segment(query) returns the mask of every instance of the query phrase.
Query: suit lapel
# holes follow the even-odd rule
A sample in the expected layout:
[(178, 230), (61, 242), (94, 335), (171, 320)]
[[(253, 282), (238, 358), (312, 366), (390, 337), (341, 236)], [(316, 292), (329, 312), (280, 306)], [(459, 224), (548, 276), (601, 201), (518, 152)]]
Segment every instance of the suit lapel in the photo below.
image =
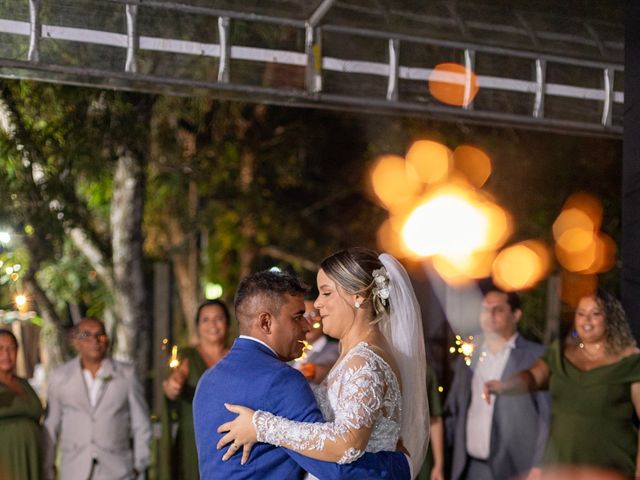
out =
[(70, 390), (78, 392), (82, 404), (86, 409), (89, 413), (91, 410), (91, 406), (89, 396), (89, 392), (86, 383), (84, 379), (84, 375), (80, 361), (79, 355), (75, 360), (75, 362), (72, 367), (72, 373), (70, 377), (71, 386)]
[(526, 353), (519, 344), (520, 336), (516, 340), (515, 346), (510, 352), (509, 357), (506, 364), (501, 377), (501, 380), (506, 380), (523, 369), (524, 357)]
[(95, 410), (99, 405), (107, 389), (112, 382), (114, 377), (115, 371), (114, 365), (110, 358), (104, 358), (102, 365), (102, 370), (99, 376), (100, 377), (95, 380), (100, 381), (100, 385), (97, 398), (96, 403), (93, 408)]

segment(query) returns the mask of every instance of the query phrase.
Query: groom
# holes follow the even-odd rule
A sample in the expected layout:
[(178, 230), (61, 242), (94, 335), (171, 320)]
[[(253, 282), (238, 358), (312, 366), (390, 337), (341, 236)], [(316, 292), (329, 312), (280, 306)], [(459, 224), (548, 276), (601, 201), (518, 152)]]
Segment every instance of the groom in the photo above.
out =
[(305, 470), (322, 479), (411, 479), (410, 470), (406, 456), (399, 452), (382, 452), (375, 454), (366, 454), (353, 464), (341, 465), (312, 459), (286, 449), (258, 442), (253, 448), (249, 460), (245, 465), (240, 465), (241, 451), (226, 461), (221, 460), (225, 450), (216, 451), (216, 445), (222, 436), (216, 432), (218, 426), (233, 419), (236, 415), (225, 408), (224, 403), (240, 404), (256, 410), (263, 410), (294, 420), (306, 422), (324, 422), (311, 390), (302, 374), (284, 363), (300, 356), (304, 337), (309, 328), (305, 316), (304, 299), (305, 289), (297, 278), (285, 273), (262, 271), (247, 277), (240, 283), (235, 299), (235, 308), (240, 334), (229, 353), (200, 379), (193, 402), (194, 422), (201, 480), (271, 479), (275, 480), (301, 479)]

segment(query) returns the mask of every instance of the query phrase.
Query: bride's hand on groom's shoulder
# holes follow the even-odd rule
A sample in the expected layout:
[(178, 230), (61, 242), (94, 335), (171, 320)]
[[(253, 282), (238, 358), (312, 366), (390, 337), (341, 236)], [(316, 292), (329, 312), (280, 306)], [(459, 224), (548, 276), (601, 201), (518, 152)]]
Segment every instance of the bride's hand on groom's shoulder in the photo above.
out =
[(241, 464), (245, 464), (248, 460), (252, 447), (257, 441), (257, 435), (253, 423), (253, 418), (254, 410), (239, 405), (225, 404), (225, 407), (230, 411), (239, 415), (233, 420), (223, 424), (218, 427), (217, 432), (222, 433), (226, 432), (215, 447), (219, 450), (231, 443), (231, 444), (221, 460), (225, 461), (232, 457), (242, 447), (243, 452), (242, 455)]

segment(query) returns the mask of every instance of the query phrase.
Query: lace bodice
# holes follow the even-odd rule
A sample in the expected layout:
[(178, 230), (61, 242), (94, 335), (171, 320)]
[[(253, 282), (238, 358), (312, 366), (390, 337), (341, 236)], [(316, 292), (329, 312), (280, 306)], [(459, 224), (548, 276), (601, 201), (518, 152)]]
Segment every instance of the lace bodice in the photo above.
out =
[(326, 441), (342, 440), (348, 444), (347, 435), (362, 428), (373, 428), (365, 450), (347, 446), (337, 463), (350, 463), (360, 457), (364, 452), (390, 451), (395, 450), (400, 431), (401, 411), (401, 393), (397, 377), (387, 362), (372, 350), (366, 342), (360, 342), (346, 354), (342, 360), (333, 368), (323, 383), (314, 390), (320, 408), (326, 421), (325, 423), (307, 423), (294, 421), (261, 411), (254, 412), (253, 423), (256, 428), (258, 441), (269, 443), (277, 446), (286, 445), (298, 451), (305, 450), (323, 450)]

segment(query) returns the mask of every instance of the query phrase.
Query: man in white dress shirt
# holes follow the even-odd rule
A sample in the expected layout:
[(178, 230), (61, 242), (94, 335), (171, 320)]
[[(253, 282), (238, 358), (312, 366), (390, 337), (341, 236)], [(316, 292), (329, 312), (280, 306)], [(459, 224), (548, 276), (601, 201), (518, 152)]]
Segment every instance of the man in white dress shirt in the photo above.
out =
[(540, 465), (548, 432), (550, 409), (548, 394), (540, 392), (513, 396), (504, 396), (487, 403), (483, 396), (483, 385), (486, 380), (499, 378), (504, 379), (523, 369), (527, 368), (543, 353), (543, 347), (520, 336), (517, 331), (517, 324), (522, 314), (519, 297), (514, 293), (507, 293), (493, 288), (484, 295), (480, 319), (480, 325), (484, 338), (474, 353), (470, 367), (461, 360), (456, 366), (454, 380), (445, 405), (445, 427), (448, 443), (452, 450), (451, 479), (456, 480), (507, 480), (526, 473)]
[(142, 386), (137, 379), (132, 366), (113, 360), (106, 355), (109, 341), (101, 321), (91, 318), (85, 318), (74, 328), (73, 343), (79, 356), (51, 372), (48, 388), (48, 406), (44, 424), (46, 432), (45, 469), (45, 479), (54, 479), (56, 474), (54, 465), (57, 447), (61, 453), (60, 478), (66, 480), (127, 480), (142, 477), (149, 463), (150, 420)]

